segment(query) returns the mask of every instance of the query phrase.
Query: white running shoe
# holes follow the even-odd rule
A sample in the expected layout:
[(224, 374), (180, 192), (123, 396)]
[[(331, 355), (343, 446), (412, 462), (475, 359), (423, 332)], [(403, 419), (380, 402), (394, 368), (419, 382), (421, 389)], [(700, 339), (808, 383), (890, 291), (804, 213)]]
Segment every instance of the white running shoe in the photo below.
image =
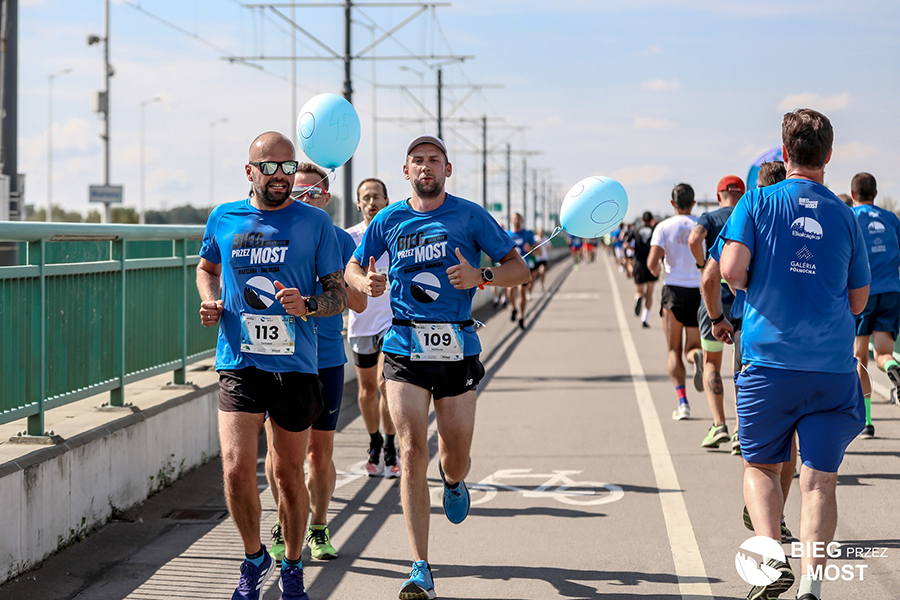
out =
[(673, 411), (672, 415), (672, 419), (677, 421), (690, 419), (690, 407), (688, 403), (679, 404), (677, 409)]

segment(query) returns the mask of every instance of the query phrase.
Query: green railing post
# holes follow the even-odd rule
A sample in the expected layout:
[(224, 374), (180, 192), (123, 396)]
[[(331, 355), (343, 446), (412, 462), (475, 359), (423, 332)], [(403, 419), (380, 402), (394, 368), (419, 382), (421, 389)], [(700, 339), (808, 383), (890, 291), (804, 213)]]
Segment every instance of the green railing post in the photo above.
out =
[(174, 245), (176, 256), (180, 256), (182, 260), (182, 298), (181, 307), (179, 318), (179, 329), (181, 340), (181, 366), (173, 372), (173, 383), (182, 385), (186, 383), (186, 376), (188, 345), (188, 283), (187, 252), (187, 239), (175, 240)]
[(124, 401), (126, 366), (126, 320), (127, 300), (126, 277), (126, 249), (124, 237), (112, 242), (112, 259), (120, 261), (121, 271), (121, 289), (114, 306), (116, 327), (115, 328), (115, 341), (119, 344), (118, 369), (118, 385), (110, 391), (110, 406), (124, 406)]
[(40, 340), (36, 340), (40, 348), (40, 363), (37, 401), (38, 413), (27, 417), (27, 434), (33, 436), (40, 436), (44, 434), (44, 413), (43, 404), (48, 392), (47, 336), (47, 305), (45, 263), (46, 259), (45, 248), (45, 239), (34, 242), (28, 242), (29, 260), (33, 254), (37, 254), (39, 271), (40, 302), (39, 315), (40, 324), (38, 334)]

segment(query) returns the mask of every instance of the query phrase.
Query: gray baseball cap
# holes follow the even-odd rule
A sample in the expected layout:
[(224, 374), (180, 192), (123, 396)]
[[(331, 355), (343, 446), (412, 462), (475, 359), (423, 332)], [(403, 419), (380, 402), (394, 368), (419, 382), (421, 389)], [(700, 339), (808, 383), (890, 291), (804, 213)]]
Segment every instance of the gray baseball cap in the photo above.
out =
[(449, 159), (448, 153), (445, 145), (443, 141), (435, 136), (429, 135), (420, 135), (410, 142), (407, 148), (407, 157), (416, 146), (427, 143), (437, 146), (445, 155)]

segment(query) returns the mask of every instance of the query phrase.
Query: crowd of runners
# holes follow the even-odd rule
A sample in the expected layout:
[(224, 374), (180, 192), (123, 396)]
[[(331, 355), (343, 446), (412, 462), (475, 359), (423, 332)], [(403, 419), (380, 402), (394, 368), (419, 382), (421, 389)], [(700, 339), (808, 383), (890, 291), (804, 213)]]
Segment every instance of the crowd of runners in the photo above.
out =
[[(510, 309), (510, 319), (524, 331), (533, 286), (543, 286), (549, 256), (546, 232), (526, 230), (522, 214), (512, 214), (508, 231), (478, 205), (444, 192), (453, 168), (442, 140), (424, 134), (408, 144), (402, 172), (411, 185), (409, 198), (391, 203), (385, 182), (369, 177), (355, 189), (362, 222), (346, 231), (334, 226), (324, 209), (330, 200), (328, 173), (315, 165), (297, 161), (290, 140), (270, 131), (252, 142), (245, 171), (252, 188), (249, 198), (216, 207), (207, 224), (197, 274), (203, 324), (219, 327), (216, 364), (220, 377), (219, 418), (226, 500), (246, 553), (234, 599), (256, 600), (279, 562), (283, 599), (306, 600), (300, 552), (307, 544), (315, 560), (338, 558), (326, 521), (336, 475), (332, 456), (344, 382), (343, 310), (349, 308), (348, 338), (359, 384), (358, 404), (369, 435), (366, 474), (400, 479), (401, 502), (413, 561), (409, 577), (400, 587), (400, 600), (436, 598), (429, 562), (428, 418), (434, 404), (444, 514), (455, 525), (465, 520), (470, 506), (466, 481), (474, 428), (476, 389), (485, 372), (471, 307), (476, 288), (493, 287), (493, 307)], [(675, 391), (674, 420), (691, 419), (686, 363), (693, 367), (692, 388), (705, 396), (713, 419), (701, 448), (729, 447), (744, 460), (744, 525), (776, 543), (795, 539), (783, 520), (783, 509), (800, 454), (801, 541), (830, 543), (836, 523), (835, 477), (847, 445), (857, 436), (874, 437), (867, 367), (871, 337), (876, 365), (900, 388), (900, 367), (892, 353), (900, 322), (900, 219), (873, 204), (878, 190), (873, 175), (860, 172), (850, 183), (852, 210), (822, 184), (834, 137), (827, 117), (804, 108), (784, 115), (783, 162), (763, 164), (756, 183), (729, 174), (717, 182), (718, 208), (695, 216), (694, 188), (683, 182), (672, 189), (670, 217), (659, 220), (649, 211), (600, 239), (568, 238), (574, 265), (595, 261), (599, 246), (608, 249), (621, 272), (635, 283), (634, 312), (644, 328), (661, 328), (667, 347), (667, 369)], [(269, 549), (262, 542), (259, 527), (261, 509), (256, 480), (257, 438), (263, 428), (267, 435), (266, 475), (279, 512)], [(793, 568), (774, 551), (765, 561), (778, 578), (750, 590), (749, 600), (777, 598), (795, 583)], [(725, 345), (734, 348), (735, 422), (728, 431), (722, 365)], [(804, 555), (797, 599), (820, 600), (822, 584), (806, 568), (824, 564), (824, 557)], [(655, 284), (661, 277), (659, 320), (651, 319)], [(481, 268), (483, 252), (492, 266)]]

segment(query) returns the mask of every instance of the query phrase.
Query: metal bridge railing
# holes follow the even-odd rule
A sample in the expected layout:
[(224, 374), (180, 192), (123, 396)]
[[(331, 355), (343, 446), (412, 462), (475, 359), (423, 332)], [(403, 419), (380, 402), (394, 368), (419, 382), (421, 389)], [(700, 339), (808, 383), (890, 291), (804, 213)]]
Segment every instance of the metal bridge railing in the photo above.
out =
[(44, 435), (44, 411), (109, 390), (113, 407), (123, 405), (124, 385), (164, 372), (174, 371), (174, 383), (185, 383), (186, 365), (215, 354), (217, 328), (204, 328), (195, 314), (200, 301), (194, 281), (203, 226), (157, 226), (0, 222), (0, 241), (21, 241), (20, 265), (0, 268), (0, 424), (28, 417), (27, 434)]

